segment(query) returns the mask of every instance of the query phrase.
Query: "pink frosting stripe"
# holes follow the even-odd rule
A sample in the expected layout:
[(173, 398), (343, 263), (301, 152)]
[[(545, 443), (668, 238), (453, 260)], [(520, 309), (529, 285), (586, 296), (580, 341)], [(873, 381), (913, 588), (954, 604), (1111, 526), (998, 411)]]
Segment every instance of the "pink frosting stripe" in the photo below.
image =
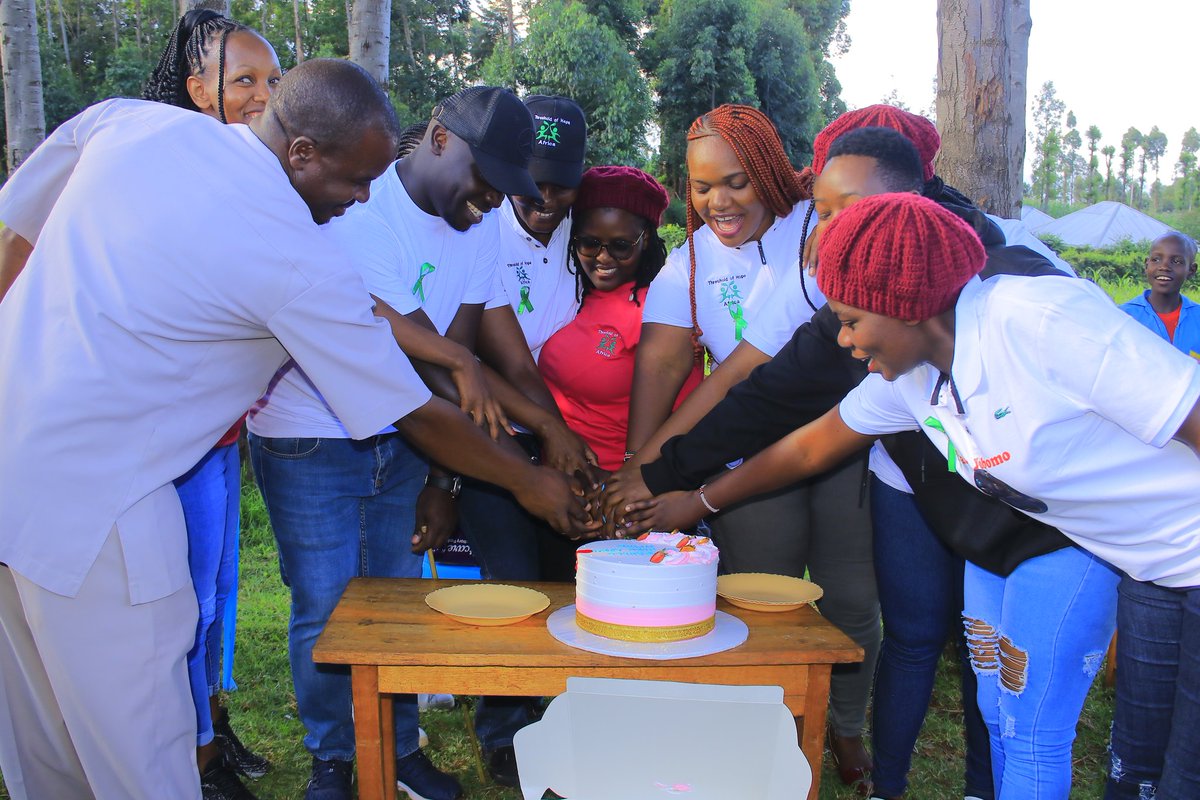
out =
[(576, 597), (576, 610), (592, 619), (613, 624), (632, 626), (671, 626), (691, 624), (709, 619), (715, 613), (715, 600), (708, 604), (662, 609), (639, 609), (619, 608), (592, 603), (580, 597)]

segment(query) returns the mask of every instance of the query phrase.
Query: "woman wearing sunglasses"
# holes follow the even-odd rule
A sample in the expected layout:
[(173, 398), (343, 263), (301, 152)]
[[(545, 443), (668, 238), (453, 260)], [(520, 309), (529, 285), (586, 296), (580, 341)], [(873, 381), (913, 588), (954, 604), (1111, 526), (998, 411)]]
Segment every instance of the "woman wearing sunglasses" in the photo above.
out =
[[(602, 468), (612, 472), (621, 465), (625, 448), (634, 361), (640, 339), (643, 304), (649, 285), (666, 261), (666, 248), (656, 231), (669, 200), (666, 190), (651, 176), (633, 167), (605, 166), (590, 168), (583, 176), (572, 212), (574, 220), (569, 250), (583, 299), (577, 317), (548, 340), (540, 352), (539, 368), (569, 428), (579, 434), (595, 452)], [(675, 399), (676, 404), (700, 381), (699, 369), (693, 369)]]
[[(984, 260), (971, 231), (928, 200), (902, 194), (865, 198), (831, 222), (820, 244), (820, 285), (842, 325), (839, 342), (868, 363), (871, 375), (835, 409), (704, 488), (634, 505), (635, 530), (651, 525), (680, 525), (734, 500), (797, 479), (887, 433), (920, 428), (945, 455), (944, 467), (983, 492), (1061, 530), (1081, 547), (1119, 569), (1117, 691), (1107, 798), (1191, 799), (1200, 796), (1200, 504), (1195, 500), (1200, 481), (1200, 365), (1123, 315), (1094, 285), (1068, 278), (1000, 276), (981, 283), (975, 276)], [(993, 651), (995, 665), (1014, 697), (1032, 690), (1038, 664), (1020, 658), (1021, 643), (1000, 638)], [(1078, 668), (1094, 672), (1100, 656), (1087, 653)], [(1041, 597), (1031, 597), (1022, 613), (1033, 614)], [(1021, 796), (998, 784), (1001, 798)]]

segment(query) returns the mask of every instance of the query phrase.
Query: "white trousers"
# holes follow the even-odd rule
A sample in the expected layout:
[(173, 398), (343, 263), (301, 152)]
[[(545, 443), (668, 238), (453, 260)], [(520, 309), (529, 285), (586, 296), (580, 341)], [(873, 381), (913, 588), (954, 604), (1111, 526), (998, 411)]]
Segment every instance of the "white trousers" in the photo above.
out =
[(130, 605), (123, 551), (115, 526), (74, 599), (44, 590), (0, 564), (0, 768), (12, 800), (201, 800), (195, 757), (196, 717), (189, 690), (186, 656), (193, 643), (197, 618), (196, 596), (190, 585), (158, 601)]

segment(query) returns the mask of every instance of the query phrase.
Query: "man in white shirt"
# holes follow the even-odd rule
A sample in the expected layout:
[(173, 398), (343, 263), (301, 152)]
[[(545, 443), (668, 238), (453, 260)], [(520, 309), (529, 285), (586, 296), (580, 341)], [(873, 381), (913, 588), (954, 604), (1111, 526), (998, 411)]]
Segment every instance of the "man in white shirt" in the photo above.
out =
[[(0, 308), (0, 563), (0, 765), (13, 798), (200, 798), (199, 778), (194, 758), (195, 720), (184, 666), (198, 614), (188, 572), (185, 526), (172, 480), (190, 468), (263, 390), (270, 376), (289, 355), (304, 365), (355, 436), (367, 436), (397, 419), (406, 436), (460, 468), (500, 482), (511, 469), (523, 474), (518, 494), (566, 525), (566, 482), (501, 452), (454, 408), (430, 396), (372, 308), (365, 287), (316, 227), (369, 196), (370, 183), (390, 162), (399, 128), (387, 97), (365, 72), (346, 61), (314, 60), (288, 73), (267, 110), (250, 128), (160, 104), (116, 99), (91, 107), (58, 129), (0, 191), (0, 217), (17, 237), (5, 240), (4, 273), (20, 272)], [(33, 244), (27, 270), (9, 269), (27, 253)]]

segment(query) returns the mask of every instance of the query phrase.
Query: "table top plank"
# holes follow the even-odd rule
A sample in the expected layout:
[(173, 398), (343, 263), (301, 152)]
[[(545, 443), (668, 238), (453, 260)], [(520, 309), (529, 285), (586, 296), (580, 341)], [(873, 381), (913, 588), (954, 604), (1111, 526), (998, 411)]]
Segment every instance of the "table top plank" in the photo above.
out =
[[(513, 582), (545, 593), (552, 601), (546, 610), (522, 622), (509, 626), (477, 627), (456, 622), (428, 607), (423, 598), (433, 590), (476, 581), (358, 578), (351, 581), (314, 648), (312, 657), (319, 663), (410, 666), (579, 667), (628, 666), (645, 660), (600, 655), (573, 648), (552, 638), (545, 625), (550, 613), (575, 601), (573, 583)], [(669, 663), (723, 666), (810, 663), (843, 663), (861, 661), (863, 651), (809, 606), (791, 612), (767, 613), (739, 609), (718, 598), (718, 609), (745, 620), (751, 629), (747, 643), (727, 651), (694, 659), (679, 659)]]

